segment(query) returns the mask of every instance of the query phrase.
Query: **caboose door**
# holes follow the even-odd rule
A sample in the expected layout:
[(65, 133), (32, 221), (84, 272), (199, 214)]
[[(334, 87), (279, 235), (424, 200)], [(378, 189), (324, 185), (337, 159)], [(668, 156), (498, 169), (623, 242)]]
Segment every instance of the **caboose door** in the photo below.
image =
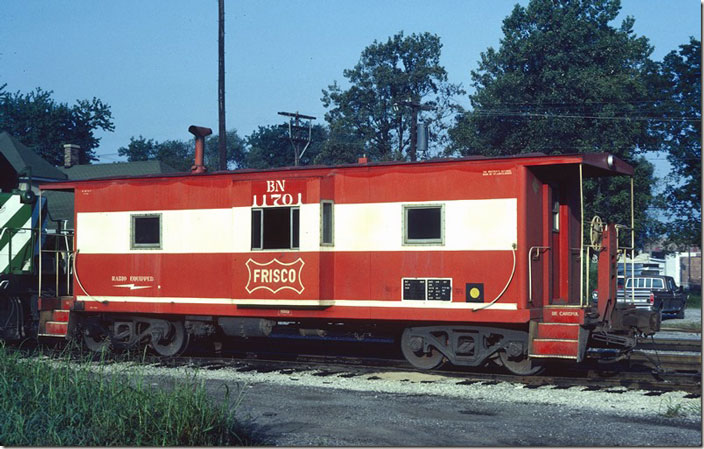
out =
[(567, 304), (574, 305), (579, 304), (580, 260), (580, 213), (578, 184), (569, 179), (558, 184), (550, 185), (549, 199), (550, 217), (548, 221), (549, 233), (549, 244), (551, 248), (551, 263), (550, 274), (552, 278), (549, 284), (550, 296), (550, 304)]

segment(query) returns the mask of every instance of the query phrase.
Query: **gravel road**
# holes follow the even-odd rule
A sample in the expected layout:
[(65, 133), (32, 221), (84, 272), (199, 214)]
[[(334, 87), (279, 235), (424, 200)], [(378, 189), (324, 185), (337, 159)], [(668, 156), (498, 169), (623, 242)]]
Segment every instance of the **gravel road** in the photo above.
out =
[[(267, 372), (241, 372), (226, 368), (218, 370), (202, 370), (195, 372), (215, 398), (223, 398), (226, 384), (231, 391), (241, 391), (238, 414), (258, 436), (260, 444), (292, 446), (650, 446), (702, 446), (701, 396), (678, 392), (655, 394), (642, 391), (627, 391), (622, 388), (593, 391), (578, 387), (563, 389), (548, 387), (533, 388), (506, 382), (491, 384), (464, 384), (456, 378), (409, 372), (378, 373), (351, 377), (323, 371)], [(165, 378), (183, 378), (194, 373), (193, 369), (147, 367), (146, 372), (156, 385), (164, 383)], [(113, 369), (132, 369), (129, 365), (114, 364)]]
[[(359, 391), (266, 383), (247, 386), (242, 408), (243, 415), (252, 417), (259, 432), (269, 438), (267, 444), (286, 445), (363, 446), (648, 446), (701, 446), (701, 419), (667, 419), (655, 414), (640, 414), (630, 415), (619, 410), (618, 403), (628, 401), (624, 396), (611, 405), (601, 404), (604, 410), (596, 411), (591, 407), (580, 407), (579, 401), (573, 404), (534, 402), (515, 386), (504, 386), (513, 390), (511, 399), (492, 399), (492, 385), (480, 388), (476, 397), (453, 396), (418, 393), (408, 394), (373, 391)], [(654, 408), (662, 407), (669, 399), (664, 398), (651, 401)], [(550, 391), (540, 395), (561, 395), (565, 391)], [(600, 401), (590, 395), (591, 400)]]

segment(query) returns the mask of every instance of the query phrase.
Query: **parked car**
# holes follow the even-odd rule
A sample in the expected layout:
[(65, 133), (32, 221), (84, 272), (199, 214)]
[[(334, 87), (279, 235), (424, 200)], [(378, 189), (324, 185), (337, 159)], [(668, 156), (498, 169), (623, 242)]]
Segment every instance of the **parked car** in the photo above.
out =
[(626, 278), (624, 284), (622, 276), (619, 278), (617, 294), (617, 302), (623, 304), (632, 304), (639, 308), (648, 308), (654, 310), (660, 310), (663, 315), (673, 316), (676, 318), (684, 318), (687, 296), (683, 291), (681, 287), (677, 287), (672, 277), (668, 276), (648, 274)]

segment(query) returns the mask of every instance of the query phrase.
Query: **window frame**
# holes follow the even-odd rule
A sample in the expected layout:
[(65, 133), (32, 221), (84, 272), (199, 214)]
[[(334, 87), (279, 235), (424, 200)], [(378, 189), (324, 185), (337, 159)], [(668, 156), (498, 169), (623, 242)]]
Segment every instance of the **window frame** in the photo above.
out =
[[(130, 250), (161, 250), (163, 247), (163, 226), (162, 213), (144, 213), (140, 214), (130, 214)], [(158, 218), (159, 227), (158, 238), (158, 243), (138, 243), (135, 241), (136, 233), (136, 220), (140, 218)]]
[[(254, 248), (250, 232), (250, 245), (251, 251), (299, 251), (300, 249), (301, 226), (300, 221), (301, 219), (299, 206), (286, 206), (282, 207), (251, 207), (250, 224), (252, 224), (254, 213), (260, 213), (259, 242), (260, 246)], [(270, 209), (281, 209), (285, 208), (289, 209), (289, 248), (264, 248), (264, 232), (265, 210)], [(294, 242), (294, 210), (298, 210), (298, 234), (297, 238), (298, 242), (298, 246), (293, 246)]]
[[(263, 250), (263, 225), (264, 215), (263, 208), (251, 208), (250, 223), (252, 227), (250, 234), (250, 246), (251, 250)], [(259, 214), (259, 246), (256, 247), (252, 244), (255, 242), (251, 239), (254, 233), (254, 229), (253, 225), (255, 212)]]
[[(427, 203), (425, 204), (404, 204), (402, 207), (402, 246), (445, 246), (445, 203)], [(408, 211), (412, 209), (430, 209), (433, 208), (440, 208), (440, 237), (436, 239), (412, 239), (408, 238)]]
[[(320, 205), (320, 246), (332, 247), (335, 243), (334, 222), (335, 222), (334, 215), (334, 209), (335, 209), (333, 200), (321, 200)], [(325, 241), (325, 217), (324, 213), (326, 204), (330, 204), (330, 241), (328, 242)]]

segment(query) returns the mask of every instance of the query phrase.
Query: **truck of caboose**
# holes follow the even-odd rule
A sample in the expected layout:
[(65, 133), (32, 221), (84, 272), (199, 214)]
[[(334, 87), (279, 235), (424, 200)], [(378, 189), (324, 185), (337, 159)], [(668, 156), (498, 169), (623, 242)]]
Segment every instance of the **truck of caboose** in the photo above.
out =
[(46, 185), (47, 189), (75, 189), (76, 257), (75, 295), (86, 311), (161, 314), (260, 317), (279, 319), (333, 319), (447, 322), (525, 323), (540, 316), (542, 307), (552, 304), (580, 304), (581, 205), (580, 175), (625, 173), (624, 169), (607, 164), (607, 155), (527, 156), (509, 158), (456, 160), (419, 163), (385, 163), (329, 168), (309, 168), (98, 180)]

